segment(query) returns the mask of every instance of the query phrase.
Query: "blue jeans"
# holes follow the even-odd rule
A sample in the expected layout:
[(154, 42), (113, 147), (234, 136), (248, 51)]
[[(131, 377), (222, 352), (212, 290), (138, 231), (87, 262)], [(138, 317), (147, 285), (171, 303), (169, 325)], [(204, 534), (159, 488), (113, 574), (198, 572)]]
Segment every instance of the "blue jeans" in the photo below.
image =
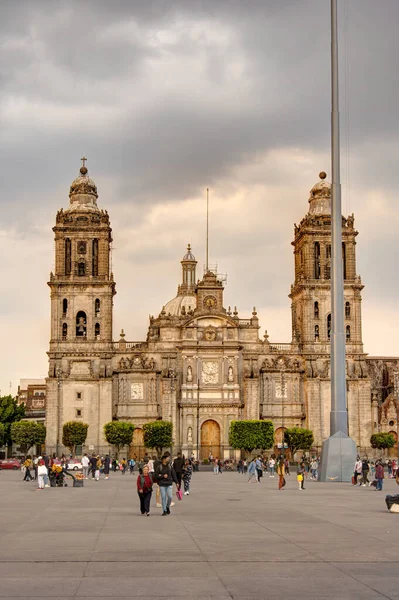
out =
[(383, 487), (383, 479), (377, 479), (377, 482), (376, 489), (382, 491)]
[(162, 505), (163, 512), (167, 512), (167, 511), (170, 507), (170, 505), (172, 501), (172, 485), (168, 486), (159, 486), (160, 488), (161, 497)]

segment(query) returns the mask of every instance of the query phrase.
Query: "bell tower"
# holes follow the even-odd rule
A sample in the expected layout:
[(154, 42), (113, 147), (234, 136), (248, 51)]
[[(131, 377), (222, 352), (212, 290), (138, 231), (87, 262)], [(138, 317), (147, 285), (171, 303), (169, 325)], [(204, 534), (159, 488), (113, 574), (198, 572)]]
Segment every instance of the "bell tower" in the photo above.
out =
[(102, 424), (112, 419), (112, 333), (113, 297), (116, 292), (110, 262), (112, 234), (108, 212), (97, 207), (98, 192), (95, 183), (89, 176), (85, 163), (87, 159), (83, 157), (78, 176), (71, 184), (69, 194), (70, 203), (67, 209), (57, 211), (55, 228), (55, 272), (50, 274), (49, 286), (51, 291), (51, 334), (49, 352), (49, 375), (46, 381), (47, 404), (46, 419), (47, 434), (46, 443), (48, 452), (62, 453), (67, 451), (62, 445), (62, 428), (65, 421), (80, 420), (89, 424), (86, 444), (100, 450), (103, 443)]
[[(296, 224), (294, 234), (295, 280), (291, 288), (290, 297), (292, 301), (292, 329), (293, 341), (299, 343), (305, 352), (330, 353), (331, 312), (331, 184), (326, 181), (326, 172), (320, 172), (320, 180), (311, 190), (309, 200), (309, 210), (298, 226)], [(363, 287), (360, 276), (356, 275), (356, 237), (358, 233), (354, 227), (354, 215), (342, 218), (342, 251), (345, 305), (345, 329), (347, 353), (363, 354), (361, 319), (361, 291)]]
[(78, 347), (82, 349), (89, 344), (103, 348), (112, 342), (112, 309), (115, 286), (110, 268), (111, 227), (107, 211), (100, 210), (97, 205), (97, 188), (94, 182), (88, 175), (88, 170), (83, 157), (83, 165), (80, 169), (79, 175), (72, 183), (70, 189), (70, 206), (64, 212), (63, 208), (57, 213), (56, 224), (53, 230), (55, 234), (55, 274), (51, 273), (49, 284), (51, 291), (51, 330), (50, 351)]

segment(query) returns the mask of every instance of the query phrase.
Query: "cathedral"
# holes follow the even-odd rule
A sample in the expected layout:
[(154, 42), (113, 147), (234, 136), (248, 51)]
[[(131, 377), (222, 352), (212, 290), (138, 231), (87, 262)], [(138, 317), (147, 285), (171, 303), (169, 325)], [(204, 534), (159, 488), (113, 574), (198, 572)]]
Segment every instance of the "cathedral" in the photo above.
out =
[[(268, 419), (274, 424), (276, 450), (282, 446), (284, 428), (295, 427), (311, 428), (315, 439), (314, 452), (318, 451), (330, 432), (331, 228), (331, 189), (324, 172), (311, 190), (306, 215), (293, 231), (294, 277), (290, 292), (292, 319), (292, 340), (284, 344), (273, 344), (266, 332), (261, 338), (257, 309), (242, 319), (235, 308), (225, 307), (223, 279), (209, 269), (197, 280), (197, 262), (190, 245), (181, 261), (182, 273), (176, 296), (162, 307), (158, 315), (150, 317), (146, 341), (128, 342), (122, 330), (118, 341), (113, 338), (113, 297), (117, 291), (110, 265), (112, 231), (108, 212), (98, 206), (97, 186), (89, 176), (84, 158), (78, 177), (71, 183), (68, 208), (58, 210), (53, 230), (55, 235), (55, 272), (50, 274), (48, 285), (51, 291), (51, 335), (49, 351), (49, 370), (46, 386), (47, 452), (66, 452), (62, 444), (62, 423), (79, 419), (89, 424), (88, 435), (83, 451), (110, 452), (103, 435), (103, 425), (112, 420), (131, 421), (136, 427), (130, 453), (140, 455), (143, 451), (143, 424), (159, 419), (173, 422), (174, 449), (205, 459), (210, 454), (224, 458), (235, 456), (228, 442), (230, 421), (242, 419)], [(342, 217), (342, 254), (344, 278), (348, 424), (350, 436), (355, 440), (360, 452), (370, 452), (370, 435), (380, 431), (392, 432), (397, 440), (398, 406), (397, 393), (399, 358), (368, 357), (363, 350), (361, 308), (362, 281), (356, 270), (356, 230), (353, 216)]]

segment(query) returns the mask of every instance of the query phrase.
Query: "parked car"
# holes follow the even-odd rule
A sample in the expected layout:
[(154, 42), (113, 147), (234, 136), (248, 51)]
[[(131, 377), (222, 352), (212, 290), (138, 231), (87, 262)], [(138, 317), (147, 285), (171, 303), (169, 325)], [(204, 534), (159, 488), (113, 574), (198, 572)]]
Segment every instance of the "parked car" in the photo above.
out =
[(76, 459), (69, 459), (68, 463), (67, 470), (75, 470), (73, 471), (81, 470), (82, 468), (82, 464), (80, 460)]
[(0, 469), (4, 470), (7, 469), (17, 470), (21, 468), (21, 464), (19, 460), (11, 458), (12, 459), (4, 459), (0, 460)]

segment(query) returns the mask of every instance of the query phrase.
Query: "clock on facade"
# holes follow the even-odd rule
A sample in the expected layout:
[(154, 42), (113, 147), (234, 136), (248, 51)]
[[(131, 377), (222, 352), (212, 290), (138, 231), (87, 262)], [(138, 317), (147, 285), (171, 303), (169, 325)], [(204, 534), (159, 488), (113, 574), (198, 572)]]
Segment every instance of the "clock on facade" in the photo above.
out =
[(204, 300), (204, 307), (208, 309), (211, 309), (216, 307), (217, 300), (216, 299), (214, 296), (206, 296)]

